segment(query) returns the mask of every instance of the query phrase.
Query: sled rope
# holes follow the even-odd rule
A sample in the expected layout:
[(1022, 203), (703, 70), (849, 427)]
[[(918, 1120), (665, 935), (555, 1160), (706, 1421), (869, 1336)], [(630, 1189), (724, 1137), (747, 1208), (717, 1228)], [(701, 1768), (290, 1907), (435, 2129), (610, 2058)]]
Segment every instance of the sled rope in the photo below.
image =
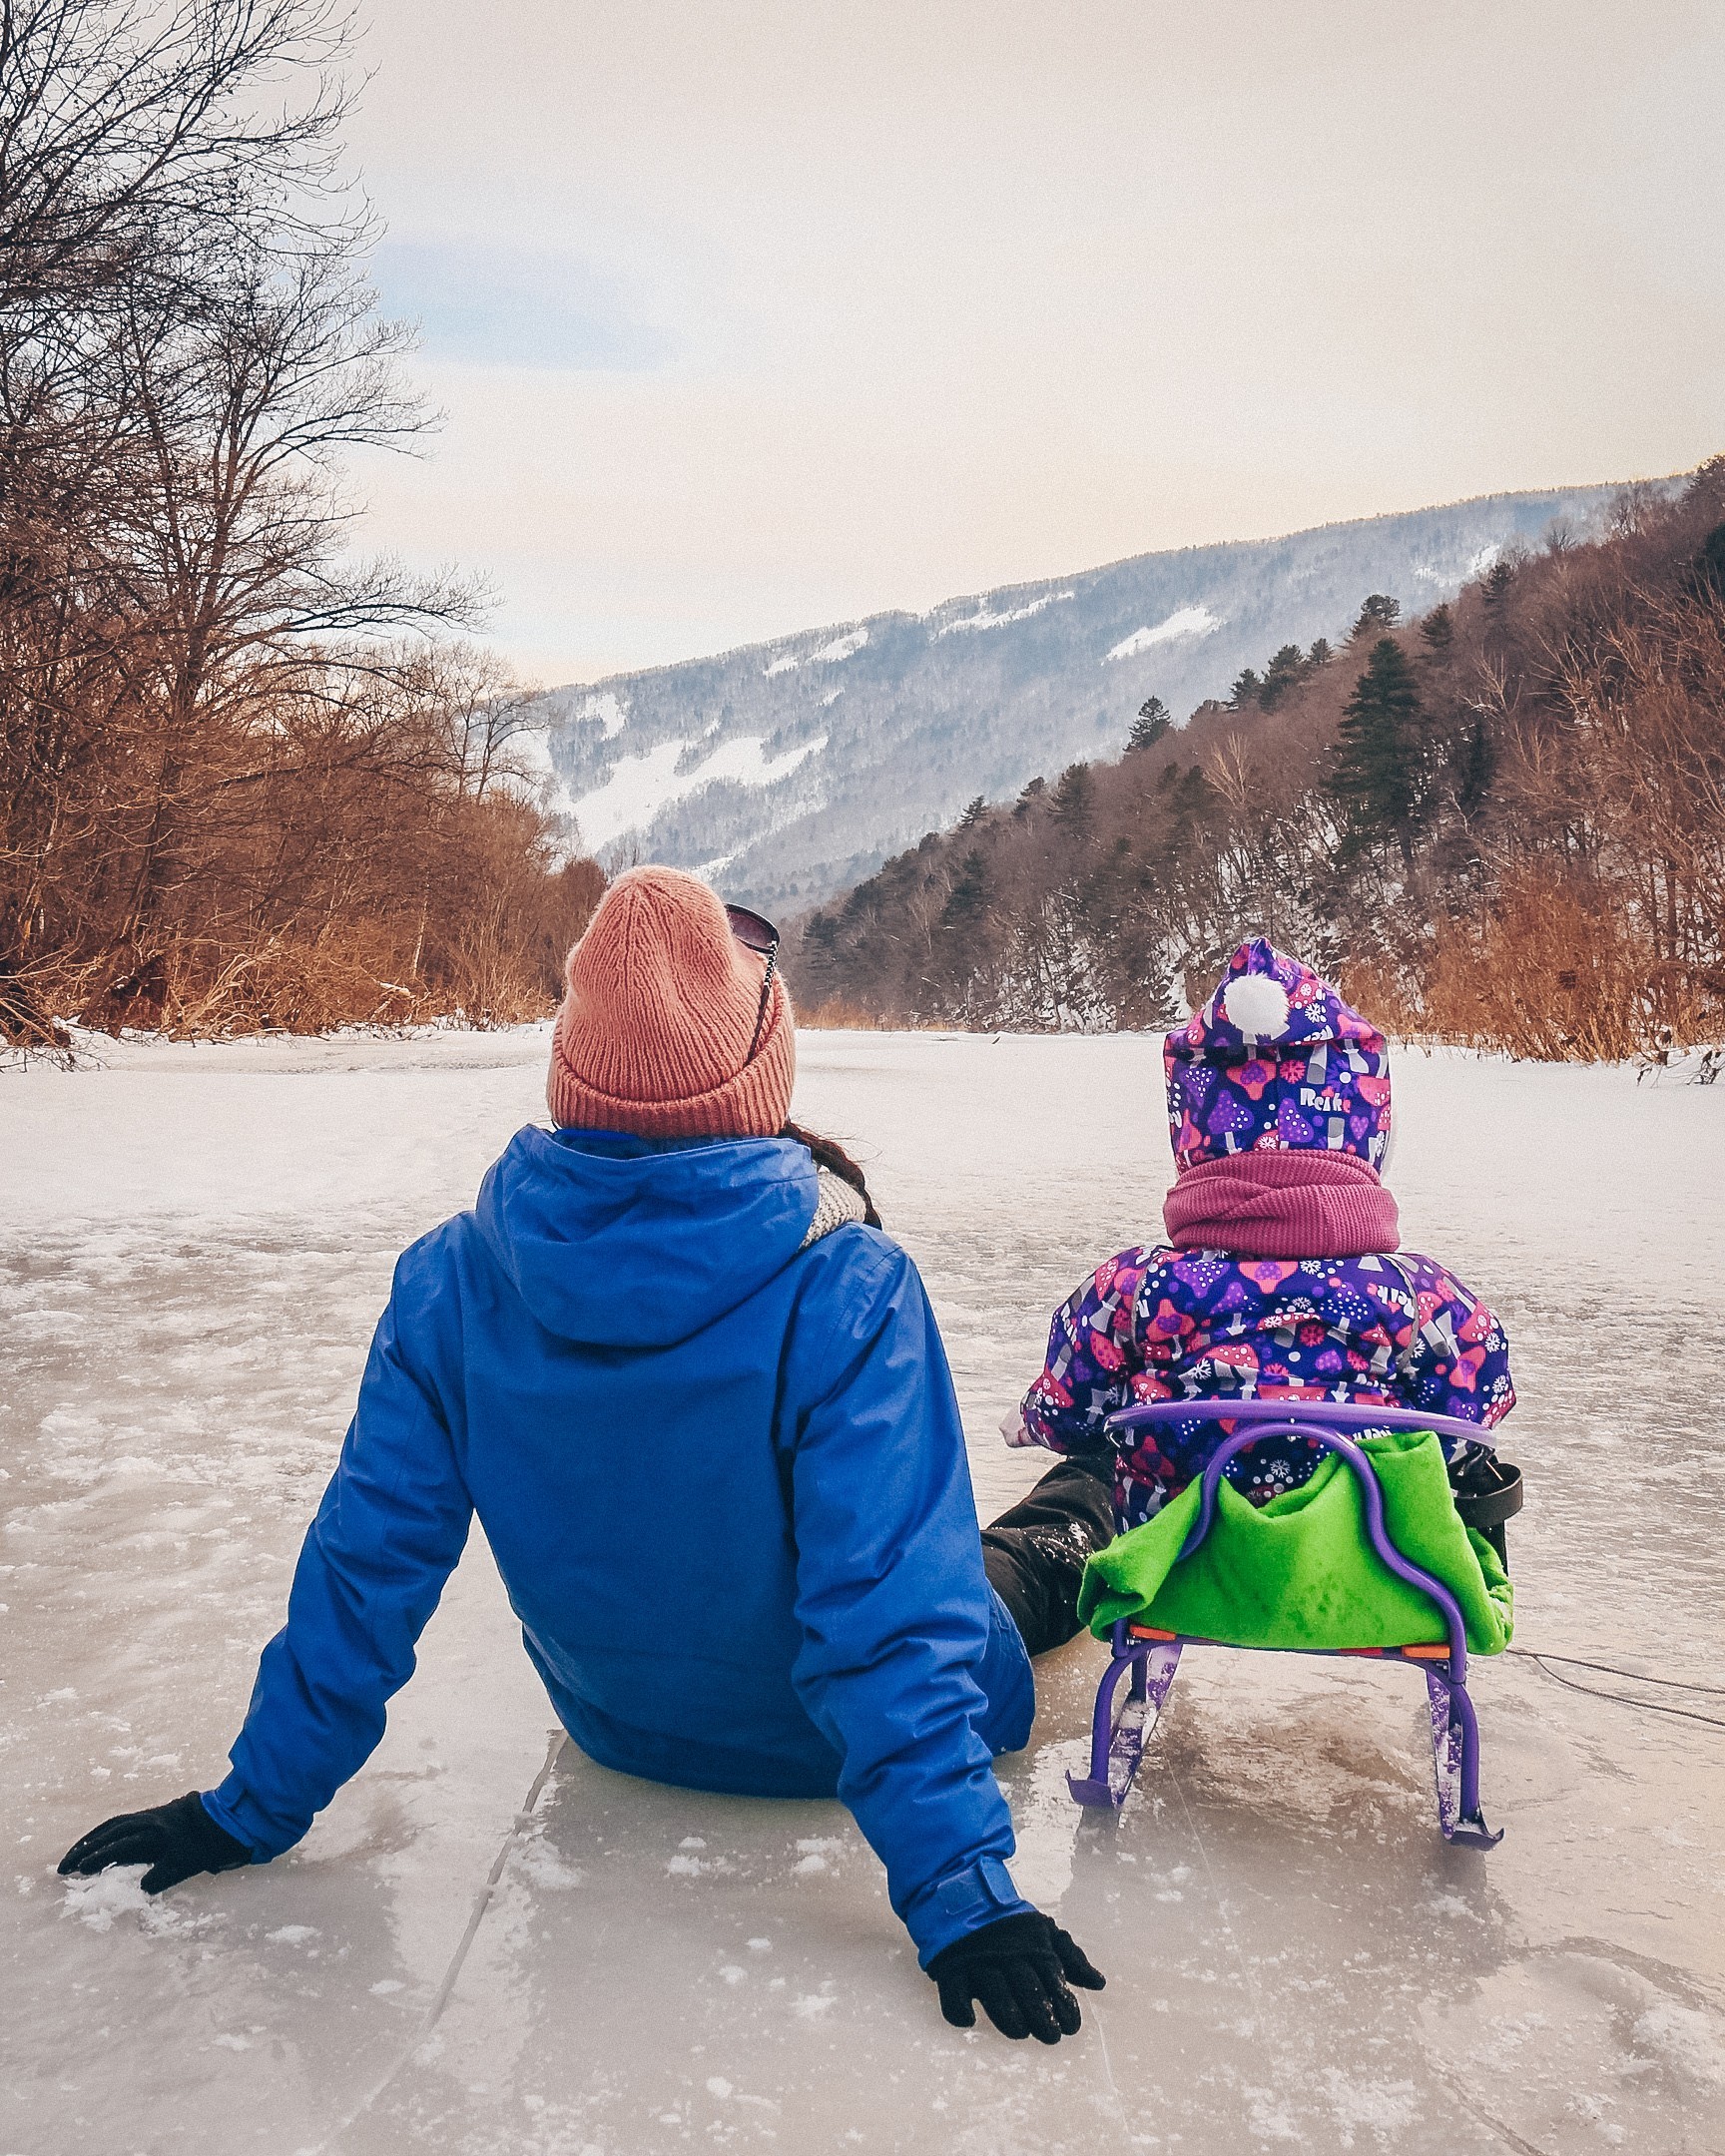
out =
[(1547, 1665), (1555, 1661), (1638, 1682), (1674, 1689), (1725, 1696), (1725, 1688), (1648, 1676), (1599, 1663), (1510, 1646), (1505, 1652), (1533, 1661), (1551, 1681), (1584, 1695), (1725, 1730), (1725, 1719), (1581, 1684)]

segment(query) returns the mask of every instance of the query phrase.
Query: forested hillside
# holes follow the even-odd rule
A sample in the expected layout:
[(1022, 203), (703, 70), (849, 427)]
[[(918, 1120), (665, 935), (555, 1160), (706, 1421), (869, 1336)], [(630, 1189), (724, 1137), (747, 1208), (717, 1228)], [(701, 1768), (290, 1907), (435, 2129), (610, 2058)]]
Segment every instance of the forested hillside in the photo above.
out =
[(1282, 646), (1176, 731), (1152, 696), (1118, 762), (1073, 763), (1052, 786), (1034, 782), (1012, 803), (973, 802), (959, 819), (797, 925), (788, 961), (805, 1009), (834, 1019), (1047, 1030), (1170, 1024), (1244, 934), (1263, 932), (1328, 968), (1397, 1029), (1543, 1057), (1622, 1057), (1666, 1039), (1688, 1042), (1725, 1031), (1725, 458), (1715, 458), (1678, 491), (1626, 490), (1599, 540), (1582, 544), (1557, 526), (1537, 552), (1511, 548), (1451, 602), (1409, 620), (1396, 595), (1370, 593), (1343, 648)]
[(587, 847), (607, 859), (654, 858), (714, 875), (730, 894), (784, 913), (844, 891), (928, 827), (949, 824), (974, 795), (1003, 796), (1072, 762), (1113, 753), (1152, 689), (1182, 718), (1274, 647), (1345, 635), (1363, 592), (1377, 588), (1436, 604), (1516, 544), (1535, 544), (1554, 523), (1591, 532), (1614, 492), (1598, 487), (1481, 498), (1256, 540), (1170, 550), (948, 601), (923, 614), (888, 612), (546, 696), (556, 774)]

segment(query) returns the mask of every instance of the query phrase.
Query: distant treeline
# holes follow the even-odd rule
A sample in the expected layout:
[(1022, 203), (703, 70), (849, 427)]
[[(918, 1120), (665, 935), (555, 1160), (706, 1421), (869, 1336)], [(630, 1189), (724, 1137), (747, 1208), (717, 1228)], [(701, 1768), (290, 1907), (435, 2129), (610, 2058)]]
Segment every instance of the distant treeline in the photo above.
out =
[(463, 1014), (480, 1022), (541, 1013), (555, 996), (559, 956), (590, 913), (603, 879), (590, 861), (559, 868), (524, 785), (525, 700), (454, 636), (476, 610), (471, 589), (356, 557), (343, 473), (353, 449), (410, 447), (427, 421), (394, 370), (406, 335), (377, 317), (362, 266), (375, 232), (339, 172), (347, 18), (330, 0), (24, 0), (0, 14), (0, 1040), (53, 1042), (59, 1016), (210, 1032)]
[(1262, 931), (1334, 974), (1395, 1030), (1545, 1058), (1611, 1058), (1725, 1034), (1725, 458), (1714, 458), (1676, 494), (1640, 487), (1621, 496), (1604, 535), (1588, 544), (1555, 527), (1539, 552), (1508, 551), (1452, 602), (1406, 623), (1394, 596), (1371, 594), (1344, 648), (1284, 646), (1178, 731), (1152, 697), (1118, 763), (1070, 766), (1052, 785), (1034, 780), (1014, 804), (973, 803), (952, 830), (930, 834), (850, 893), (796, 923), (787, 958), (805, 1009), (819, 1020), (1057, 1031), (1164, 1026), (1208, 986), (1238, 939)]

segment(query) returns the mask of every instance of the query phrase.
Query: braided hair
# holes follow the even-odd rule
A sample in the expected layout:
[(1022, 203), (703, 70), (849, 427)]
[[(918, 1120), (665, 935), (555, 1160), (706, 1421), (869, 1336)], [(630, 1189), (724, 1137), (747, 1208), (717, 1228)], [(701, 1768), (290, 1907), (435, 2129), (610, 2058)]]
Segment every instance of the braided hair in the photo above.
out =
[(862, 1169), (842, 1146), (833, 1140), (808, 1131), (795, 1123), (787, 1120), (779, 1136), (803, 1145), (811, 1154), (818, 1168), (826, 1169), (848, 1184), (862, 1197), (865, 1208), (864, 1225), (879, 1229), (882, 1223), (867, 1188)]

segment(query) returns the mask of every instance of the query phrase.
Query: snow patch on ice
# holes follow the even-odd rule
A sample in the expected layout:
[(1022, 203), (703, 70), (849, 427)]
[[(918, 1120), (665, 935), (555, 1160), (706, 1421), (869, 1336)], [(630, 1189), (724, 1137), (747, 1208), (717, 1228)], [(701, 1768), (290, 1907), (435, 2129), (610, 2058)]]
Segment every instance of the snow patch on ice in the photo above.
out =
[(765, 737), (737, 737), (720, 745), (686, 772), (678, 767), (697, 743), (681, 740), (662, 743), (640, 756), (620, 758), (604, 782), (572, 805), (584, 845), (594, 850), (650, 823), (664, 808), (710, 785), (723, 781), (763, 788), (777, 784), (826, 747), (828, 736), (822, 735), (771, 758), (764, 754)]
[(1411, 2080), (1385, 2081), (1356, 2080), (1339, 2067), (1329, 2066), (1324, 2073), (1325, 2094), (1336, 2119), (1338, 2145), (1346, 2149), (1355, 2146), (1355, 2130), (1362, 2127), (1379, 2137), (1397, 2134), (1411, 2125), (1422, 2113), (1415, 2084)]
[(1208, 606), (1200, 604), (1178, 609), (1159, 624), (1138, 628), (1105, 653), (1104, 664), (1126, 659), (1158, 645), (1207, 636), (1222, 626), (1222, 621)]
[(519, 1859), (519, 1869), (532, 1886), (542, 1890), (563, 1891), (581, 1886), (585, 1876), (581, 1869), (570, 1864), (543, 1840), (537, 1839), (527, 1844)]
[(117, 1916), (129, 1913), (143, 1915), (149, 1912), (152, 1904), (139, 1886), (146, 1867), (110, 1868), (90, 1878), (73, 1878), (67, 1882), (62, 1914), (76, 1917), (92, 1929), (104, 1933), (110, 1931)]
[(298, 1923), (290, 1923), (279, 1927), (265, 1934), (267, 1942), (276, 1944), (300, 1945), (319, 1935), (317, 1927)]
[(954, 633), (986, 631), (1034, 616), (1052, 604), (1073, 600), (1077, 594), (1071, 589), (1057, 593), (1047, 594), (1020, 607), (996, 612), (983, 605), (976, 613), (941, 622), (931, 631), (931, 637), (936, 640)]
[(812, 2020), (825, 2015), (838, 2001), (832, 1994), (802, 1994), (792, 2002), (792, 2011), (803, 2019)]
[(1725, 2047), (1715, 2022), (1701, 2012), (1664, 2000), (1638, 2017), (1631, 2032), (1637, 2044), (1651, 2050), (1662, 2064), (1676, 2068), (1700, 2082), (1725, 2087)]

